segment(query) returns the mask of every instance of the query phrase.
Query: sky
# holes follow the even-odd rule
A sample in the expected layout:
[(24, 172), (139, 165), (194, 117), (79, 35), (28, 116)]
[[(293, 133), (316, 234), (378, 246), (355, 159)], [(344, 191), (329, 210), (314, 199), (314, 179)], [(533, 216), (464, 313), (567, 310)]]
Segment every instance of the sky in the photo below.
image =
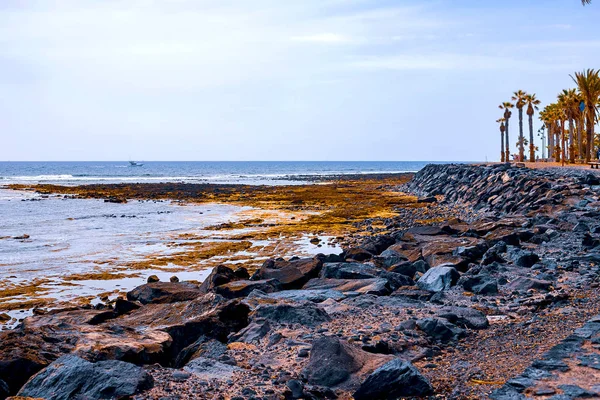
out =
[[(471, 161), (498, 160), (500, 152), (500, 134), (496, 120), (502, 116), (497, 106), (519, 88), (538, 95), (544, 105), (554, 101), (560, 90), (574, 86), (568, 74), (588, 68), (600, 68), (600, 0), (584, 8), (577, 0), (105, 0), (1, 0), (0, 5), (0, 161), (111, 160), (308, 160)], [(517, 137), (517, 119), (511, 118), (510, 139), (513, 153)]]

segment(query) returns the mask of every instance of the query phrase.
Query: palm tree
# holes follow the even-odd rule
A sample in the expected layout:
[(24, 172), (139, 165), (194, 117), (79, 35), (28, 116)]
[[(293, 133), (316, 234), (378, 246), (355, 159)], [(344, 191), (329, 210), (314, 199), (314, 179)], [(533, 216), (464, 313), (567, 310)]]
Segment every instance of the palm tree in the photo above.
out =
[(500, 127), (499, 127), (501, 134), (501, 162), (505, 162), (504, 140), (504, 135), (505, 129), (506, 129), (504, 124), (505, 120), (504, 118), (501, 118), (496, 121), (496, 122), (500, 124)]
[(504, 109), (505, 131), (505, 161), (508, 162), (510, 161), (510, 156), (509, 135), (509, 120), (512, 114), (510, 110), (515, 106), (509, 102), (504, 102), (498, 106), (500, 109)]
[(512, 96), (511, 100), (516, 102), (515, 105), (519, 112), (519, 161), (523, 162), (524, 158), (524, 148), (523, 143), (524, 145), (523, 126), (523, 108), (525, 105), (525, 100), (527, 93), (521, 90), (517, 90)]
[(558, 99), (560, 104), (564, 111), (569, 124), (569, 159), (571, 163), (575, 163), (575, 152), (574, 129), (574, 119), (576, 115), (579, 105), (579, 99), (577, 93), (575, 89), (571, 89), (567, 90), (565, 89), (559, 94)]
[(585, 6), (587, 4), (591, 4), (591, 0), (582, 0), (582, 4)]
[(593, 69), (589, 69), (583, 72), (577, 73), (571, 77), (576, 84), (578, 88), (581, 98), (585, 105), (585, 118), (587, 118), (586, 129), (586, 137), (587, 145), (585, 151), (585, 161), (589, 162), (592, 154), (594, 127), (596, 119), (597, 107), (598, 100), (600, 97), (600, 80), (599, 71)]
[(535, 110), (539, 110), (538, 106), (542, 103), (539, 99), (537, 99), (535, 94), (526, 94), (525, 101), (527, 105), (527, 114), (529, 118), (529, 126), (530, 138), (529, 142), (530, 158), (530, 162), (535, 162), (535, 149), (533, 133), (533, 117)]

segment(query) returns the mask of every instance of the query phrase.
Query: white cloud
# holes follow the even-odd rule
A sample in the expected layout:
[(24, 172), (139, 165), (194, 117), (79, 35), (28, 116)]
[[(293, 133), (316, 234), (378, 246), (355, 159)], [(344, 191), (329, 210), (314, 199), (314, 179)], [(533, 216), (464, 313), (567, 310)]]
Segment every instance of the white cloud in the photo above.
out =
[(347, 36), (339, 34), (331, 33), (321, 33), (319, 34), (310, 35), (302, 36), (295, 36), (291, 38), (292, 41), (301, 42), (311, 43), (334, 44), (345, 44), (352, 43), (353, 39)]

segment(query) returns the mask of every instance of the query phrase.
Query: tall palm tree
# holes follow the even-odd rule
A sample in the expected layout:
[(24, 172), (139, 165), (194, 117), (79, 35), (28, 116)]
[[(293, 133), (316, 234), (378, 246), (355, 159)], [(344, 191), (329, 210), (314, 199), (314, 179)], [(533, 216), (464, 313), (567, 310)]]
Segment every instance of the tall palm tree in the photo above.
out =
[(576, 115), (579, 105), (579, 99), (577, 93), (575, 89), (565, 89), (560, 93), (558, 97), (559, 103), (563, 109), (567, 120), (569, 125), (569, 159), (571, 163), (575, 163), (575, 152), (574, 129), (574, 119)]
[(582, 0), (582, 4), (585, 6), (587, 4), (591, 4), (591, 0)]
[(589, 163), (592, 153), (594, 128), (598, 106), (597, 104), (600, 97), (600, 78), (599, 71), (593, 69), (589, 69), (581, 73), (577, 72), (574, 76), (570, 75), (577, 86), (582, 99), (585, 104), (585, 118), (587, 119), (586, 128), (586, 139), (587, 145), (585, 151), (585, 161)]
[(525, 100), (527, 107), (527, 113), (529, 121), (529, 126), (530, 138), (529, 142), (530, 158), (530, 162), (535, 162), (535, 149), (533, 133), (533, 117), (535, 110), (539, 110), (538, 106), (542, 103), (539, 99), (537, 99), (535, 94), (526, 94)]
[(506, 129), (504, 124), (505, 120), (504, 118), (501, 118), (496, 121), (496, 122), (500, 124), (500, 127), (499, 127), (501, 134), (501, 162), (505, 162), (504, 140), (504, 135), (505, 129)]
[(509, 102), (504, 102), (498, 106), (500, 109), (504, 109), (504, 114), (503, 114), (505, 122), (505, 161), (508, 162), (510, 161), (510, 157), (509, 134), (509, 120), (512, 114), (510, 110), (515, 106)]
[[(553, 135), (551, 122), (550, 115), (550, 107), (546, 106), (539, 114), (539, 118), (543, 123), (546, 128), (548, 141), (548, 158), (550, 158), (553, 150)], [(542, 154), (544, 153), (542, 149)]]
[(525, 100), (527, 93), (521, 90), (519, 90), (513, 93), (511, 100), (515, 101), (515, 105), (519, 112), (519, 161), (523, 162), (524, 158), (524, 148), (523, 143), (524, 145), (523, 126), (523, 107), (526, 105)]

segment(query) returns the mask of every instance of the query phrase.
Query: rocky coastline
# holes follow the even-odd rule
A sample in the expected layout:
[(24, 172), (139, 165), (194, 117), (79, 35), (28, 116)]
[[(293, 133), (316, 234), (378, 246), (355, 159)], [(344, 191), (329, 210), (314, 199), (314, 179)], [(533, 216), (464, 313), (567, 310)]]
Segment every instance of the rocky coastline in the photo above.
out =
[[(113, 304), (50, 311), (26, 318), (16, 329), (0, 332), (0, 400), (10, 396), (51, 399), (94, 398), (175, 399), (391, 399), (402, 398), (479, 399), (568, 399), (600, 397), (600, 300), (598, 296), (600, 281), (600, 178), (591, 172), (578, 170), (533, 170), (507, 165), (429, 165), (398, 189), (419, 196), (419, 207), (401, 209), (396, 216), (357, 222), (372, 235), (351, 241), (342, 254), (283, 260), (275, 256), (255, 271), (217, 266), (202, 284), (150, 280)], [(438, 210), (438, 219), (423, 221), (427, 208)]]

